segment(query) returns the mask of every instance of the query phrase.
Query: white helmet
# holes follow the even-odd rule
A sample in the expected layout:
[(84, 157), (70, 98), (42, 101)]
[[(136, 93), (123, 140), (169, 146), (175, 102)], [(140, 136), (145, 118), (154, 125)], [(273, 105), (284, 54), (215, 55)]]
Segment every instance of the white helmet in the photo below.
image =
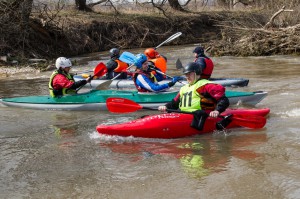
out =
[(71, 61), (68, 59), (64, 57), (59, 57), (58, 59), (57, 57), (56, 63), (56, 65), (55, 63), (57, 69), (61, 68), (63, 69), (67, 67), (71, 67), (72, 65)]

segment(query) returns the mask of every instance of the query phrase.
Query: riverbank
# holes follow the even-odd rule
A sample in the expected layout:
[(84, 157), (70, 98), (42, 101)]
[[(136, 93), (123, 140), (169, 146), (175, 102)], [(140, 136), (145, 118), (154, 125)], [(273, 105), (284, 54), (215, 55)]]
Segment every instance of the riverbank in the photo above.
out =
[[(71, 12), (67, 13), (61, 13), (55, 20), (46, 22), (38, 16), (34, 16), (30, 19), (28, 32), (23, 45), (11, 47), (6, 53), (13, 56), (10, 61), (17, 61), (24, 64), (29, 58), (53, 60), (60, 56), (70, 57), (88, 53), (103, 51), (116, 47), (122, 49), (140, 48), (153, 47), (157, 45), (158, 41), (162, 41), (178, 31), (184, 33), (180, 38), (173, 41), (168, 45), (179, 45), (195, 43), (205, 44), (209, 45), (210, 42), (222, 39), (221, 32), (221, 27), (217, 25), (230, 16), (233, 17), (235, 13), (214, 12), (208, 13), (195, 14), (175, 15), (169, 18), (161, 16), (155, 16), (131, 14), (126, 14), (118, 15), (80, 12)], [(8, 38), (14, 40), (14, 38)]]
[[(37, 16), (33, 16), (30, 20), (28, 38), (26, 38), (25, 47), (13, 49), (9, 54), (16, 55), (10, 61), (16, 61), (24, 67), (32, 67), (41, 70), (46, 70), (53, 62), (57, 57), (62, 56), (70, 57), (88, 53), (104, 51), (116, 47), (122, 49), (144, 48), (157, 46), (158, 41), (163, 41), (171, 35), (177, 32), (183, 32), (182, 36), (167, 45), (182, 45), (186, 44), (199, 43), (208, 51), (211, 56), (222, 56), (226, 55), (241, 56), (261, 56), (279, 54), (298, 54), (300, 50), (292, 45), (297, 45), (297, 39), (298, 35), (292, 32), (299, 31), (297, 27), (288, 32), (272, 26), (271, 29), (260, 28), (269, 22), (269, 16), (261, 12), (252, 12), (213, 12), (193, 13), (177, 15), (170, 17), (130, 14), (115, 15), (107, 14), (77, 12), (67, 13), (61, 13), (57, 20), (45, 22)], [(39, 59), (46, 59), (47, 63), (40, 63), (33, 65), (27, 61), (32, 58)], [(1, 62), (7, 68), (15, 67), (8, 64)], [(276, 37), (279, 33), (281, 31), (280, 37)]]

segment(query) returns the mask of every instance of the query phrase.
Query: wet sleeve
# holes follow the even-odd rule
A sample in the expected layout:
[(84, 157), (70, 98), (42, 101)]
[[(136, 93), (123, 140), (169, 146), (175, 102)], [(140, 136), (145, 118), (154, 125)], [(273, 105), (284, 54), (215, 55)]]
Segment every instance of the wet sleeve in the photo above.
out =
[(70, 88), (73, 84), (73, 82), (71, 81), (63, 75), (59, 74), (55, 76), (53, 80), (53, 88), (58, 90), (61, 89), (66, 88)]
[(180, 100), (180, 94), (179, 91), (175, 98), (173, 98), (171, 102), (169, 102), (166, 104), (164, 105), (168, 108), (166, 109), (172, 109), (177, 110), (179, 108)]
[(85, 80), (79, 80), (81, 81), (74, 82), (70, 88), (72, 89), (76, 89), (86, 84), (88, 82)]
[(215, 108), (215, 110), (219, 111), (221, 113), (225, 111), (229, 106), (230, 105), (229, 100), (225, 95), (217, 102), (216, 110)]
[(117, 68), (118, 65), (116, 61), (112, 60), (109, 60), (106, 65), (108, 72), (110, 72)]
[(225, 111), (229, 106), (229, 100), (225, 95), (225, 87), (221, 86), (223, 85), (215, 84), (207, 84), (205, 87), (206, 91), (208, 92), (210, 96), (216, 100), (217, 104), (215, 111), (216, 110), (220, 112), (220, 113)]

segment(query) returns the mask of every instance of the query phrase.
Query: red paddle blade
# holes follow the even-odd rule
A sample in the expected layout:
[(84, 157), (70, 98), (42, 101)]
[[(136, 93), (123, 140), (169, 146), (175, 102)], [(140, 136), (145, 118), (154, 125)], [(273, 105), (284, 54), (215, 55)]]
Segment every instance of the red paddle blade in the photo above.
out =
[(94, 76), (101, 77), (105, 74), (107, 73), (107, 68), (105, 64), (101, 62), (95, 67), (94, 72)]
[(110, 112), (117, 113), (127, 113), (134, 112), (143, 108), (142, 106), (131, 100), (123, 98), (107, 98), (106, 103), (107, 107)]
[(234, 114), (232, 118), (233, 122), (238, 125), (244, 127), (256, 129), (263, 128), (265, 126), (266, 122), (266, 118), (262, 116), (254, 115), (242, 115)]

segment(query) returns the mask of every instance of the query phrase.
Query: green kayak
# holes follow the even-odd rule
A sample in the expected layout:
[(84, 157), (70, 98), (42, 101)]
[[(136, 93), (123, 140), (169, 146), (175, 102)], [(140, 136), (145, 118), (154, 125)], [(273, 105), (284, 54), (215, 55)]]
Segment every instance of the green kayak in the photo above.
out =
[[(156, 107), (164, 104), (172, 100), (176, 95), (178, 91), (167, 92), (151, 93), (139, 93), (136, 91), (112, 90), (91, 90), (91, 91), (84, 93), (73, 95), (68, 95), (57, 98), (53, 98), (49, 96), (31, 96), (8, 98), (4, 98), (0, 99), (1, 103), (6, 106), (35, 109), (50, 110), (63, 110), (86, 111), (98, 111), (107, 110), (106, 103), (106, 99), (110, 97), (120, 97), (129, 99), (134, 101), (140, 104), (145, 107)], [(260, 91), (254, 92), (226, 91), (226, 95), (229, 99), (231, 105), (235, 105), (241, 103), (247, 105), (254, 105), (258, 103), (267, 96), (267, 92)]]

